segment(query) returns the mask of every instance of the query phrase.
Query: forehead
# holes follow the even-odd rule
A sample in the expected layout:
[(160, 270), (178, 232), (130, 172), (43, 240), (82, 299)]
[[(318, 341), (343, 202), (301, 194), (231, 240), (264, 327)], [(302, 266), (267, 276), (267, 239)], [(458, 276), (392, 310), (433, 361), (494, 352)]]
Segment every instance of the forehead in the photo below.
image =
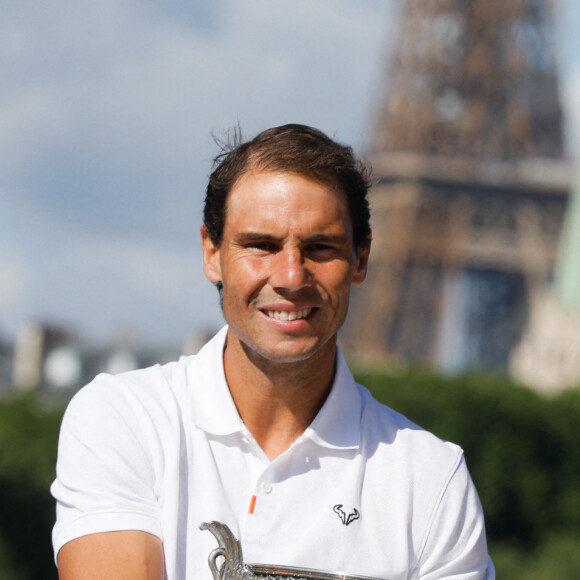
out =
[(242, 176), (231, 189), (227, 201), (225, 226), (242, 225), (246, 228), (259, 228), (264, 225), (275, 227), (295, 223), (305, 228), (335, 225), (339, 227), (350, 227), (350, 219), (346, 196), (342, 190), (296, 173), (259, 171), (251, 171)]
[[(271, 205), (300, 208), (304, 209), (310, 205), (315, 206), (323, 202), (329, 205), (329, 210), (333, 206), (348, 207), (347, 196), (339, 185), (325, 182), (306, 175), (292, 172), (251, 170), (245, 173), (235, 182), (228, 195), (226, 206), (226, 213), (234, 212), (249, 204), (267, 203)], [(253, 207), (258, 210), (257, 205)]]

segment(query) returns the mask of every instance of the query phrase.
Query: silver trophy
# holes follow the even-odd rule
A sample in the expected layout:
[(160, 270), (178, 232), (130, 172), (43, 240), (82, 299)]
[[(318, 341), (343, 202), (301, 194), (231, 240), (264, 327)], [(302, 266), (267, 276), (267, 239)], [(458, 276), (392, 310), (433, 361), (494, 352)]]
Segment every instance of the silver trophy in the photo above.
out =
[[(227, 525), (216, 521), (201, 523), (200, 529), (210, 531), (218, 542), (218, 547), (210, 553), (208, 561), (214, 580), (316, 580), (379, 580), (368, 577), (347, 575), (339, 572), (328, 572), (311, 569), (259, 564), (244, 564), (242, 551), (240, 543), (233, 534)], [(218, 560), (221, 556), (223, 563), (218, 567)]]

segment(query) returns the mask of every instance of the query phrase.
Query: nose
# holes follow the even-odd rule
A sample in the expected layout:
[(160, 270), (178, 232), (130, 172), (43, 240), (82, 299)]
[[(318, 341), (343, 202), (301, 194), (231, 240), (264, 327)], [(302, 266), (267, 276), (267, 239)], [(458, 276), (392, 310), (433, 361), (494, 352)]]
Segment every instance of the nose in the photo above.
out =
[(301, 251), (297, 248), (291, 248), (277, 253), (274, 260), (273, 267), (270, 277), (270, 285), (274, 288), (281, 288), (289, 290), (297, 290), (306, 286), (310, 283), (311, 276), (307, 268)]

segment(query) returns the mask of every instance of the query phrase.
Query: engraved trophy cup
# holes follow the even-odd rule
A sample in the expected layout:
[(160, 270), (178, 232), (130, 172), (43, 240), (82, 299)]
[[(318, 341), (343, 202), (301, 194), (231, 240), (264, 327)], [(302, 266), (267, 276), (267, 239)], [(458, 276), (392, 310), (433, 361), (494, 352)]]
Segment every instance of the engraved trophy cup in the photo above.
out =
[[(260, 564), (244, 564), (242, 551), (240, 543), (233, 534), (226, 524), (214, 521), (212, 522), (205, 522), (200, 525), (200, 529), (210, 531), (218, 542), (218, 547), (210, 553), (208, 561), (214, 580), (379, 580), (367, 577), (347, 575), (339, 572), (328, 572), (312, 569)], [(218, 567), (217, 559), (223, 557), (223, 563)]]

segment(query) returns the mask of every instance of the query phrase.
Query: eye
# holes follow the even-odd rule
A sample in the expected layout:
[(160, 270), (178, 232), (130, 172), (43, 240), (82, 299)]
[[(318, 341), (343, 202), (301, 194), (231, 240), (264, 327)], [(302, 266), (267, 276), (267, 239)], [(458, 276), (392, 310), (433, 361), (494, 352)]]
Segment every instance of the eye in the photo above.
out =
[(268, 253), (277, 251), (278, 247), (277, 245), (271, 242), (267, 241), (253, 241), (246, 246), (248, 248), (263, 252), (268, 252)]
[(335, 259), (343, 259), (350, 258), (351, 254), (349, 243), (340, 238), (333, 238), (329, 239), (314, 239), (307, 243), (305, 245), (303, 249), (305, 256), (312, 260), (321, 262), (334, 260)]
[(317, 242), (311, 244), (306, 247), (306, 252), (310, 253), (314, 253), (316, 254), (334, 252), (336, 248), (330, 244)]
[(304, 251), (306, 256), (310, 259), (316, 261), (327, 261), (335, 258), (339, 253), (338, 249), (334, 245), (325, 243), (317, 242), (318, 243), (313, 243), (307, 246)]

